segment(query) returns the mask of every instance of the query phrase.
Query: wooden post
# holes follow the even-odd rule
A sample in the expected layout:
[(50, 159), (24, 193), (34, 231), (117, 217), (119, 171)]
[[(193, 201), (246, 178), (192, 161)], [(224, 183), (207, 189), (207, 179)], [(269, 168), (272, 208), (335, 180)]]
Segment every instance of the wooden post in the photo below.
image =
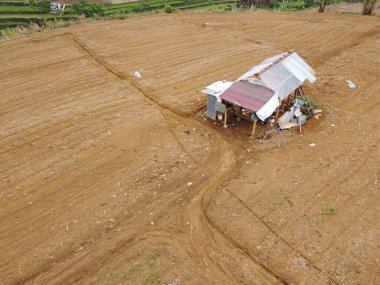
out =
[(297, 118), (299, 122), (299, 133), (302, 134), (301, 125), (301, 115)]
[(225, 128), (229, 127), (227, 125), (227, 112), (228, 114), (227, 109), (224, 115), (224, 128)]
[(280, 107), (279, 105), (276, 109), (275, 121), (277, 122), (279, 114), (280, 108)]
[(255, 132), (257, 121), (258, 120), (254, 120), (252, 132), (251, 136), (254, 138)]

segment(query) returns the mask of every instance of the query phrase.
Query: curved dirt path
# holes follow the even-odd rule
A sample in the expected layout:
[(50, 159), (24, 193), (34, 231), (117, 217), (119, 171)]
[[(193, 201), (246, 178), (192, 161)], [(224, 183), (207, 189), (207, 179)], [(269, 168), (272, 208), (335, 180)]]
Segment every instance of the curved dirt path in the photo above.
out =
[[(0, 47), (1, 66), (0, 139), (0, 245), (0, 284), (168, 284), (330, 284), (379, 283), (375, 252), (378, 247), (378, 146), (378, 61), (379, 25), (375, 18), (337, 15), (244, 13), (225, 14), (183, 14), (146, 17), (121, 21), (103, 21), (6, 40)], [(304, 136), (286, 132), (264, 143), (247, 143), (248, 125), (236, 125), (229, 130), (216, 127), (193, 116), (205, 103), (197, 88), (218, 79), (233, 79), (252, 64), (286, 49), (295, 49), (318, 71), (319, 79), (316, 85), (306, 87), (308, 93), (327, 109), (325, 116), (321, 121), (313, 120), (306, 126)], [(359, 87), (353, 91), (346, 88), (345, 79), (352, 79)], [(133, 70), (140, 70), (144, 77), (137, 79), (131, 75)], [(324, 208), (332, 205), (335, 212), (331, 215), (324, 214)]]
[[(182, 242), (176, 241), (176, 232), (167, 233), (162, 230), (158, 231), (149, 231), (149, 239), (155, 238), (156, 242), (163, 243), (169, 240), (168, 246), (180, 248), (184, 246), (188, 243), (189, 248), (188, 252), (194, 261), (202, 268), (206, 265), (206, 269), (214, 279), (213, 282), (217, 282), (224, 279), (228, 276), (229, 282), (233, 282), (237, 279), (232, 275), (228, 274), (228, 268), (224, 269), (223, 264), (217, 261), (210, 253), (213, 249), (217, 251), (221, 242), (229, 243), (232, 241), (220, 231), (218, 229), (207, 216), (207, 209), (211, 198), (217, 190), (221, 188), (223, 183), (229, 180), (236, 172), (239, 168), (239, 163), (237, 160), (237, 153), (242, 148), (234, 146), (233, 141), (224, 139), (215, 131), (209, 127), (208, 130), (211, 134), (213, 138), (213, 143), (217, 150), (212, 154), (212, 158), (207, 161), (207, 166), (203, 167), (187, 152), (185, 147), (177, 137), (171, 126), (172, 121), (181, 120), (186, 124), (190, 123), (199, 128), (204, 128), (205, 126), (184, 112), (180, 112), (173, 110), (157, 101), (143, 90), (133, 78), (121, 72), (116, 70), (89, 48), (76, 36), (69, 32), (68, 36), (84, 51), (96, 62), (123, 82), (128, 88), (152, 101), (160, 111), (166, 122), (169, 126), (171, 133), (177, 142), (193, 162), (197, 163), (197, 169), (196, 174), (208, 173), (207, 181), (193, 188), (193, 192), (197, 193), (186, 207), (182, 218), (188, 219), (191, 225), (191, 231), (187, 234), (180, 234)], [(259, 262), (255, 270), (261, 272), (259, 276), (268, 275), (263, 279), (268, 278), (268, 282), (272, 283), (276, 280), (285, 283), (281, 278), (277, 276)], [(238, 244), (234, 243), (235, 250), (240, 251), (237, 258), (246, 258), (252, 261), (252, 257), (243, 253)], [(211, 231), (218, 231), (218, 239)], [(164, 201), (169, 205), (173, 202), (168, 201)], [(133, 227), (133, 221), (129, 224)], [(253, 259), (254, 263), (258, 261)]]

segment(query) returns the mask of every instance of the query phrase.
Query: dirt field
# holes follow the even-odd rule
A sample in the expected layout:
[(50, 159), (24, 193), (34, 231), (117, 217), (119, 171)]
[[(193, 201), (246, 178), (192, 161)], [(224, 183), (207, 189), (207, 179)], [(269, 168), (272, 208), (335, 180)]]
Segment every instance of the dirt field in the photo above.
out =
[[(233, 13), (229, 14), (176, 14), (97, 22), (3, 40), (0, 44), (0, 218), (0, 284), (380, 284), (380, 182), (379, 117), (380, 97), (380, 22), (378, 17), (304, 13)], [(206, 98), (198, 91), (205, 85), (220, 79), (233, 80), (266, 57), (291, 49), (296, 50), (317, 72), (317, 84), (304, 86), (308, 95), (324, 106), (323, 118), (309, 120), (302, 136), (295, 131), (278, 134), (268, 141), (249, 140), (250, 124), (239, 123), (226, 130), (201, 117)], [(346, 79), (355, 82), (357, 90), (348, 89)], [(140, 71), (142, 78), (132, 77), (133, 71)]]

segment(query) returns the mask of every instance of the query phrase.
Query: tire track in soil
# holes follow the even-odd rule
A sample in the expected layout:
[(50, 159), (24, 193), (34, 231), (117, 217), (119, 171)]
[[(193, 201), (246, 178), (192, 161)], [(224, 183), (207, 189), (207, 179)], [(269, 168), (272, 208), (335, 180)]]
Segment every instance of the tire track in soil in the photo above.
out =
[[(206, 221), (210, 225), (231, 244), (239, 250), (246, 258), (251, 260), (257, 264), (269, 274), (276, 278), (278, 282), (285, 285), (289, 284), (286, 280), (279, 275), (277, 274), (257, 258), (251, 254), (249, 253), (249, 249), (240, 244), (228, 235), (226, 234), (215, 224), (207, 213), (207, 210), (212, 199), (211, 198), (206, 201), (205, 199), (202, 199), (202, 203), (207, 205), (202, 207), (202, 211)], [(216, 190), (214, 193), (211, 194), (215, 194)]]
[[(161, 113), (165, 119), (167, 124), (170, 125), (170, 122), (175, 119), (169, 116), (169, 114), (179, 115), (178, 119), (186, 119), (186, 114), (177, 114), (175, 110), (170, 110), (166, 105), (161, 103), (154, 99), (149, 95), (145, 93), (141, 87), (134, 82), (134, 78), (126, 76), (126, 75), (116, 70), (110, 66), (99, 57), (96, 58), (92, 56), (97, 54), (93, 54), (91, 50), (82, 42), (83, 46), (79, 47), (83, 52), (83, 48), (87, 48), (84, 52), (91, 57), (100, 65), (116, 77), (124, 82), (124, 80), (131, 79), (131, 83), (125, 82), (126, 86), (127, 84), (130, 89), (129, 83), (140, 92), (143, 96), (156, 105)], [(216, 189), (212, 189), (206, 193), (210, 195), (206, 195), (205, 190), (200, 189), (200, 193), (198, 193), (198, 200), (191, 205), (196, 205), (195, 210), (197, 211), (197, 215), (194, 215), (193, 220), (200, 222), (202, 227), (207, 228), (213, 228), (219, 231), (221, 235), (224, 235), (223, 231), (218, 230), (217, 225), (214, 225), (207, 214), (207, 210), (209, 205), (211, 201), (212, 196), (216, 193)], [(227, 240), (237, 248), (241, 247), (231, 236), (225, 235), (225, 239)], [(215, 187), (221, 187), (222, 183), (218, 184), (218, 181), (214, 181), (207, 185), (213, 188)], [(237, 170), (239, 166), (237, 162), (228, 165), (229, 168)], [(223, 162), (230, 157), (226, 155), (219, 159), (215, 159), (215, 162)], [(178, 143), (180, 142), (175, 135), (175, 133), (171, 127), (170, 128), (171, 132)], [(327, 54), (330, 58), (335, 56), (332, 52)], [(222, 176), (221, 170), (219, 169), (215, 172), (221, 176)], [(65, 35), (76, 37), (76, 36), (71, 33), (65, 33)], [(317, 66), (322, 65), (322, 62), (318, 61)], [(185, 148), (183, 145), (179, 144), (185, 152)], [(196, 244), (195, 239), (192, 242), (198, 247), (200, 246)], [(192, 215), (191, 210), (191, 206), (188, 213)], [(159, 231), (157, 231), (157, 236), (160, 236)], [(123, 244), (119, 246), (123, 249)], [(64, 34), (58, 34), (59, 37)], [(80, 45), (79, 42), (76, 42), (77, 45)], [(212, 236), (208, 238), (216, 238)], [(92, 55), (88, 53), (91, 51)], [(243, 204), (246, 208), (248, 206)], [(173, 234), (180, 234), (177, 232)], [(77, 37), (76, 40), (80, 41)], [(167, 110), (167, 114), (164, 114)], [(286, 282), (284, 279), (284, 285)], [(275, 233), (277, 232), (272, 229)], [(74, 43), (76, 41), (73, 39)], [(169, 117), (164, 117), (166, 115)], [(191, 118), (189, 116), (189, 121)], [(243, 203), (245, 201), (240, 201)], [(223, 143), (223, 140), (220, 141)], [(216, 178), (213, 180), (217, 180)]]
[[(121, 80), (128, 88), (137, 93), (148, 99), (150, 103), (157, 106), (159, 111), (162, 115), (168, 125), (170, 131), (176, 141), (182, 149), (186, 154), (194, 163), (199, 164), (199, 163), (186, 149), (182, 142), (178, 138), (175, 133), (168, 119), (168, 116), (162, 111), (164, 110), (176, 115), (179, 117), (185, 117), (185, 113), (180, 112), (169, 109), (169, 107), (162, 104), (154, 99), (143, 91), (134, 81), (131, 76), (129, 76), (120, 71), (116, 70), (108, 65), (109, 64), (98, 56), (90, 49), (76, 36), (72, 33), (66, 33), (63, 35), (69, 36), (72, 41), (78, 48), (86, 54), (92, 59), (99, 65), (119, 80)], [(129, 82), (125, 81), (129, 79)]]
[[(238, 166), (234, 163), (230, 164), (231, 158), (237, 156), (228, 152), (227, 143), (218, 135), (216, 135), (220, 142), (219, 146), (223, 146), (223, 150), (213, 157), (219, 157), (218, 162), (222, 160), (222, 166), (215, 173), (212, 178), (208, 179), (207, 184), (205, 185), (198, 186), (198, 188), (203, 188), (197, 196), (193, 198), (192, 203), (190, 203), (188, 215), (193, 224), (196, 224), (200, 225), (199, 234), (191, 234), (190, 238), (192, 245), (192, 250), (196, 257), (198, 264), (203, 266), (204, 262), (202, 252), (206, 252), (208, 246), (205, 245), (206, 239), (197, 240), (205, 231), (201, 227), (211, 227), (221, 233), (225, 240), (231, 243), (231, 240), (215, 226), (205, 214), (206, 210), (204, 207), (204, 195), (208, 187), (213, 187), (212, 192), (215, 192), (220, 184), (216, 182), (224, 177), (225, 182), (229, 177), (228, 173), (231, 175), (233, 171)], [(168, 119), (168, 116), (162, 111), (164, 110), (174, 115), (179, 119), (186, 119), (198, 124), (199, 122), (186, 113), (173, 110), (157, 101), (146, 93), (141, 87), (134, 82), (133, 78), (109, 66), (109, 64), (99, 57), (90, 49), (76, 36), (72, 33), (69, 33), (71, 40), (84, 52), (101, 66), (115, 77), (123, 82), (129, 88), (148, 99), (152, 103), (157, 106), (160, 112), (165, 119), (174, 138), (188, 156), (199, 166), (199, 162), (192, 157), (187, 151), (182, 143), (175, 134)], [(288, 284), (268, 268), (264, 267), (264, 270), (283, 284)], [(258, 266), (263, 267), (263, 264), (253, 257), (245, 255)], [(211, 171), (217, 163), (208, 163), (208, 167)], [(231, 244), (240, 249), (240, 245), (235, 242)], [(130, 79), (128, 83), (124, 80)], [(230, 149), (233, 149), (229, 143)], [(193, 205), (195, 203), (198, 205)]]
[[(182, 149), (195, 164), (199, 165), (199, 162), (187, 151), (185, 147), (175, 134), (169, 119), (168, 113), (177, 117), (176, 119), (184, 120), (182, 119), (192, 120), (193, 123), (200, 124), (197, 120), (191, 118), (189, 114), (183, 113), (176, 110), (172, 110), (168, 107), (155, 100), (143, 91), (138, 85), (133, 82), (133, 79), (119, 71), (112, 68), (103, 60), (95, 54), (82, 42), (72, 33), (65, 33), (57, 36), (68, 36), (82, 52), (83, 52), (109, 73), (110, 73), (119, 80), (121, 80), (126, 86), (147, 99), (153, 104), (158, 107), (158, 109), (164, 118), (174, 138)], [(18, 284), (23, 284), (26, 282), (30, 282), (49, 270), (53, 265), (46, 265), (38, 271), (15, 283)], [(215, 155), (217, 161), (227, 161), (223, 156), (223, 152), (218, 151), (218, 155)], [(197, 244), (193, 249), (193, 252), (196, 256), (200, 248), (200, 244)], [(116, 248), (125, 247), (129, 244), (124, 242), (123, 244)], [(208, 186), (213, 186), (215, 181), (209, 182), (208, 181)], [(208, 168), (212, 169), (215, 164), (209, 164)], [(227, 163), (227, 168), (235, 166)], [(223, 139), (220, 145), (227, 144)], [(204, 191), (202, 191), (199, 195), (203, 198)], [(124, 81), (131, 78), (131, 83)], [(63, 258), (63, 260), (70, 258), (70, 255)], [(150, 232), (149, 234), (155, 233), (159, 235), (158, 232)], [(184, 246), (181, 242), (178, 246)], [(218, 139), (221, 140), (221, 139), (218, 135)], [(106, 234), (109, 231), (105, 231)], [(178, 235), (178, 232), (174, 233)]]
[[(192, 161), (199, 164), (186, 150), (185, 147), (177, 137), (171, 125), (171, 121), (170, 114), (181, 120), (186, 119), (198, 122), (195, 118), (194, 120), (191, 115), (176, 110), (172, 110), (164, 104), (159, 102), (147, 93), (137, 84), (135, 82), (134, 78), (125, 74), (111, 66), (85, 45), (77, 36), (72, 33), (65, 33), (56, 36), (68, 36), (74, 42), (76, 47), (82, 51), (104, 69), (115, 77), (120, 80), (129, 88), (141, 95), (142, 95), (158, 108), (169, 127), (171, 133), (179, 145)], [(214, 195), (217, 189), (211, 189), (206, 193), (210, 194), (210, 197), (205, 196), (206, 191), (201, 189), (196, 198), (193, 199), (192, 206), (195, 206), (196, 214), (195, 214), (190, 211), (195, 209), (189, 206), (189, 213), (195, 223), (200, 223), (200, 226), (206, 228), (212, 228), (216, 230), (230, 243), (240, 250), (240, 252), (260, 266), (279, 281), (284, 284), (289, 284), (279, 276), (278, 276), (253, 256), (250, 255), (248, 250), (240, 245), (230, 237), (222, 232), (211, 220), (207, 213), (207, 209), (210, 202), (210, 198)], [(210, 182), (202, 186), (204, 189), (209, 187), (212, 188), (220, 187), (224, 182), (218, 183), (218, 179), (225, 175), (228, 170), (238, 169), (239, 167), (238, 163), (234, 162), (223, 166), (227, 169), (223, 172), (223, 169), (218, 169)], [(235, 155), (231, 154), (229, 155), (221, 156), (218, 161), (224, 162)], [(200, 239), (192, 239), (193, 249), (199, 248), (201, 246), (196, 241)], [(275, 235), (288, 244), (288, 243), (279, 236), (276, 231), (270, 228), (270, 229)], [(241, 201), (244, 207), (248, 207), (238, 197), (234, 197)], [(222, 143), (226, 143), (220, 136), (219, 139)], [(266, 226), (265, 222), (259, 218), (260, 221)], [(199, 249), (194, 252), (200, 252)], [(233, 149), (233, 146), (228, 146)], [(201, 254), (196, 257), (201, 257)], [(293, 248), (296, 253), (297, 251)]]
[[(208, 193), (215, 193), (222, 183), (217, 181), (227, 181), (230, 176), (240, 167), (232, 158), (237, 157), (235, 151), (241, 148), (233, 145), (224, 140), (219, 134), (214, 134), (220, 142), (215, 145), (223, 146), (223, 150), (219, 151), (215, 157), (219, 157), (216, 163), (208, 163), (210, 171), (214, 171), (213, 177), (208, 179), (207, 184), (199, 186), (197, 188), (203, 188), (192, 201), (189, 206), (189, 210), (188, 215), (194, 224), (198, 224), (199, 227), (198, 234), (191, 234), (190, 238), (192, 245), (192, 250), (195, 255), (197, 261), (200, 265), (204, 266), (203, 254), (207, 249), (210, 244), (206, 242), (209, 237), (199, 240), (200, 236), (205, 233), (204, 228), (211, 228), (220, 233), (223, 239), (238, 249), (243, 255), (278, 281), (283, 284), (289, 284), (283, 279), (275, 273), (256, 258), (250, 255), (244, 254), (245, 250), (242, 250), (242, 247), (221, 231), (209, 218), (206, 213), (207, 209), (204, 206), (204, 195), (208, 187)], [(151, 103), (157, 107), (168, 125), (170, 131), (176, 141), (191, 160), (199, 166), (199, 163), (186, 149), (185, 147), (175, 134), (167, 114), (165, 112), (173, 115), (178, 119), (182, 120), (185, 119), (190, 120), (194, 123), (199, 124), (197, 120), (192, 118), (190, 114), (176, 110), (172, 110), (166, 105), (159, 102), (145, 92), (135, 81), (132, 77), (112, 67), (104, 60), (97, 55), (83, 42), (72, 32), (68, 32), (61, 35), (69, 37), (76, 47), (86, 54), (100, 66), (119, 80), (130, 89), (146, 98)], [(222, 162), (222, 166), (215, 173), (214, 169), (218, 162)], [(208, 127), (210, 131), (214, 131), (209, 126), (202, 124), (203, 127)], [(214, 270), (220, 271), (220, 268), (214, 268)]]
[[(251, 255), (247, 249), (235, 241), (230, 237), (221, 231), (211, 220), (207, 213), (207, 205), (205, 208), (205, 190), (201, 190), (199, 194), (190, 202), (188, 215), (193, 224), (198, 224), (199, 228), (198, 233), (190, 235), (190, 239), (195, 256), (198, 263), (203, 265), (203, 253), (206, 252), (208, 246), (203, 245), (203, 250), (200, 250), (201, 245), (205, 243), (209, 237), (205, 238), (198, 238), (205, 233), (205, 228), (210, 227), (217, 231), (221, 236), (231, 244), (242, 252), (245, 257), (249, 259), (260, 267), (282, 284), (289, 284), (284, 278), (278, 275), (258, 259)], [(83, 42), (73, 33), (71, 32), (63, 34), (69, 36), (78, 48), (85, 53), (99, 65), (104, 69), (126, 85), (130, 89), (148, 99), (152, 104), (156, 105), (168, 125), (170, 131), (176, 141), (191, 160), (199, 166), (199, 163), (186, 149), (175, 133), (170, 123), (168, 116), (164, 111), (174, 115), (179, 119), (185, 119), (195, 121), (189, 114), (171, 109), (167, 106), (159, 102), (145, 92), (135, 81), (132, 77), (110, 66), (107, 62), (97, 55)], [(212, 178), (208, 179), (206, 185), (202, 185), (202, 189), (212, 188), (211, 193), (213, 194), (223, 184), (216, 181), (227, 181), (229, 176), (232, 176), (233, 171), (241, 167), (234, 163), (224, 163), (237, 155), (229, 154), (220, 157), (223, 165), (216, 171)], [(284, 239), (264, 221), (253, 212), (249, 209), (260, 222), (266, 227), (278, 238), (291, 248), (295, 253), (299, 253), (315, 270), (322, 271), (315, 265), (303, 254), (296, 250), (289, 242)], [(232, 193), (227, 191), (232, 195), (247, 209), (247, 205)], [(223, 151), (219, 152), (220, 155), (229, 153), (225, 146)], [(339, 284), (337, 281), (329, 277), (329, 281), (334, 284)], [(224, 145), (228, 143), (222, 140), (221, 144)], [(231, 144), (228, 146), (233, 149)], [(209, 204), (210, 200), (206, 202)], [(211, 162), (209, 165), (213, 165)], [(230, 175), (227, 175), (229, 171)]]
[[(245, 204), (242, 200), (229, 190), (225, 189), (230, 195), (234, 198), (245, 208), (257, 218), (274, 236), (280, 240), (290, 248), (298, 255), (302, 257), (304, 259), (310, 264), (312, 268), (322, 273), (322, 269), (321, 269), (317, 266), (305, 255), (300, 251), (298, 250), (290, 243), (280, 235), (266, 222), (253, 210)], [(334, 279), (330, 277), (328, 277), (328, 279), (331, 283), (336, 284), (340, 284), (339, 282)]]

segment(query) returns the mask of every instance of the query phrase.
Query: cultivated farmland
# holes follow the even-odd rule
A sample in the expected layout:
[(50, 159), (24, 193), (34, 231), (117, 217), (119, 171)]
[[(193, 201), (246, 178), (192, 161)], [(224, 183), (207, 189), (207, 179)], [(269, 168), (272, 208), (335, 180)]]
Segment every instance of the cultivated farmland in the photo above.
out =
[[(380, 24), (377, 17), (307, 13), (246, 13), (221, 14), (178, 14), (141, 17), (124, 20), (100, 21), (1, 40), (0, 48), (0, 284), (380, 284), (380, 276), (379, 133), (380, 79)], [(295, 131), (281, 133), (266, 141), (250, 140), (248, 123), (236, 123), (229, 130), (215, 125), (203, 118), (206, 97), (198, 91), (206, 85), (220, 79), (232, 80), (265, 58), (294, 48), (317, 72), (317, 84), (304, 86), (308, 95), (324, 107), (323, 117), (309, 121), (302, 136)], [(355, 82), (357, 89), (348, 89), (346, 79)], [(133, 77), (134, 71), (139, 71), (142, 78)]]

